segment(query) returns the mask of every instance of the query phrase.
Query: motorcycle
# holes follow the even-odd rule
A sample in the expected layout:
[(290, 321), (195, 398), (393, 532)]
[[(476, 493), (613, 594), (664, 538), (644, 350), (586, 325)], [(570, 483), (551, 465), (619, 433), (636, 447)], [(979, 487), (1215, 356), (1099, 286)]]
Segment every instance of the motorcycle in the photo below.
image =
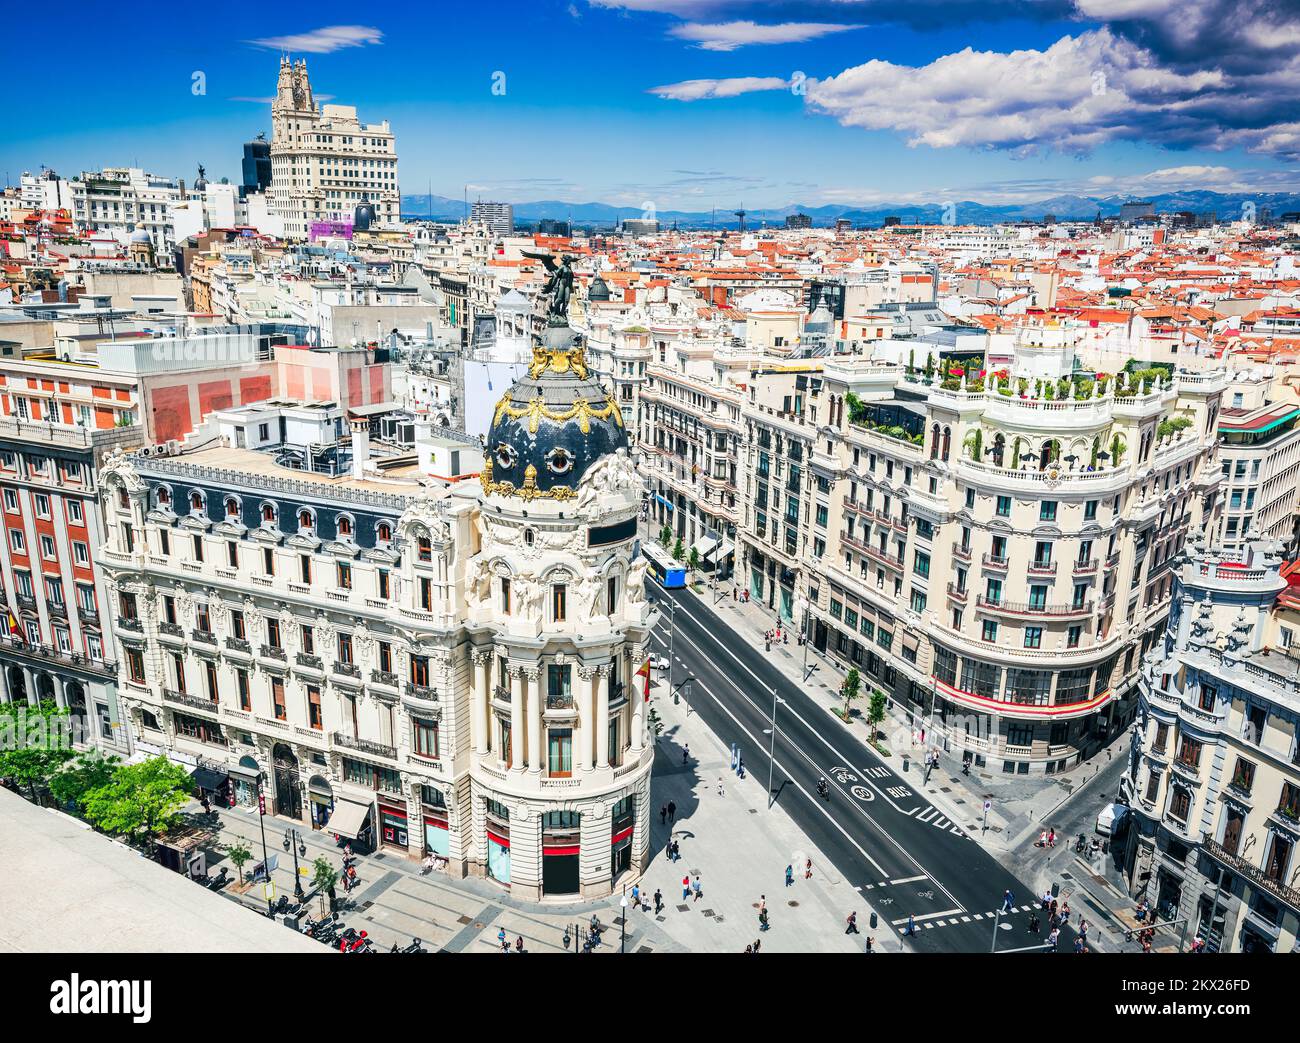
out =
[(229, 874), (226, 868), (222, 867), (216, 875), (209, 875), (199, 881), (210, 890), (217, 891), (221, 890), (229, 881)]
[(1087, 839), (1084, 833), (1079, 833), (1074, 846), (1074, 851), (1077, 853), (1083, 853), (1085, 850)]
[(829, 794), (828, 783), (823, 779), (819, 779), (817, 786), (818, 793), (821, 798), (828, 801)]
[(421, 940), (417, 937), (413, 937), (412, 942), (407, 946), (401, 949), (400, 952), (405, 953), (425, 953), (426, 951), (422, 946)]

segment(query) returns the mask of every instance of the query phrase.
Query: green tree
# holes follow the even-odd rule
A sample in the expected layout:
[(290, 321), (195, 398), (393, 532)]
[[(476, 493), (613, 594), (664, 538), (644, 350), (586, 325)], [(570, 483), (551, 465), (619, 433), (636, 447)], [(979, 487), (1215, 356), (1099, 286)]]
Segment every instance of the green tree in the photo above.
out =
[(884, 721), (887, 703), (887, 698), (884, 692), (874, 688), (870, 698), (867, 716), (868, 723), (871, 729), (871, 740), (875, 741), (878, 733), (879, 725)]
[(680, 536), (676, 540), (672, 552), (674, 559), (678, 561), (682, 560), (685, 554), (684, 542)]
[(665, 524), (662, 528), (659, 535), (659, 542), (665, 547), (667, 547), (671, 541), (672, 535), (671, 529), (669, 525)]
[(49, 788), (55, 799), (62, 805), (80, 807), (87, 792), (108, 785), (121, 761), (114, 755), (103, 756), (97, 749), (80, 754), (49, 779)]
[(850, 714), (851, 703), (859, 693), (861, 681), (858, 669), (855, 667), (850, 669), (842, 684), (841, 690), (844, 700), (843, 717), (847, 720)]
[(330, 863), (326, 856), (321, 855), (312, 862), (313, 869), (312, 884), (320, 899), (321, 916), (326, 916), (325, 900), (327, 895), (332, 899), (339, 878), (339, 874)]
[(102, 831), (151, 846), (153, 839), (166, 833), (180, 822), (180, 810), (192, 795), (193, 784), (186, 770), (162, 757), (154, 757), (138, 764), (117, 766), (109, 784), (87, 792), (83, 800), (84, 815), (91, 824)]
[(244, 884), (243, 867), (253, 856), (253, 851), (241, 840), (226, 847), (224, 853), (236, 867), (238, 873), (241, 886)]
[(0, 703), (0, 777), (10, 778), (21, 787), (26, 787), (32, 800), (38, 800), (40, 792), (63, 767), (74, 758), (69, 710), (58, 707), (54, 700), (44, 699), (34, 705), (13, 701)]
[(693, 570), (698, 570), (700, 566), (700, 559), (698, 551), (694, 546), (690, 550), (688, 558), (688, 565)]

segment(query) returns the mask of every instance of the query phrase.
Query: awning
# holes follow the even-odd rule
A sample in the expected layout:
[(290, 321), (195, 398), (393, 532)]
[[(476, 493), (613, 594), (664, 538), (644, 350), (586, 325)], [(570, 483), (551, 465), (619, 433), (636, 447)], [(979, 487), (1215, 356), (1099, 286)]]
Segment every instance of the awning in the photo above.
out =
[(705, 555), (706, 559), (715, 556), (724, 561), (734, 554), (734, 545), (731, 541), (723, 540), (711, 548)]
[(190, 776), (198, 789), (205, 791), (214, 791), (220, 788), (227, 780), (228, 774), (224, 769), (218, 770), (204, 766), (199, 766), (192, 770)]
[(256, 782), (260, 776), (260, 770), (254, 767), (252, 768), (242, 764), (236, 764), (229, 767), (229, 773), (251, 781)]
[(323, 830), (350, 839), (357, 839), (363, 827), (369, 820), (372, 805), (359, 804), (345, 799), (339, 799), (331, 816)]
[(691, 549), (697, 552), (701, 558), (707, 558), (712, 549), (720, 542), (720, 537), (715, 533), (708, 529), (693, 545)]
[(658, 501), (670, 510), (674, 510), (674, 504), (661, 495), (655, 493), (655, 499)]

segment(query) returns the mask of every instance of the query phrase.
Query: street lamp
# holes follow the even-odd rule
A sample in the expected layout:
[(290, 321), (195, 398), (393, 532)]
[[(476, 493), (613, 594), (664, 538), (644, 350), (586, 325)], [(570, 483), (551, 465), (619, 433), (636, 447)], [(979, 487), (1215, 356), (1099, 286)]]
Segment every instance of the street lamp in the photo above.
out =
[(796, 603), (797, 608), (802, 614), (802, 633), (803, 655), (802, 680), (806, 682), (808, 677), (808, 655), (810, 612), (810, 600), (802, 594)]
[[(266, 884), (270, 884), (271, 880), (269, 862), (269, 856), (267, 852), (264, 818), (265, 818), (265, 797), (262, 791), (262, 784), (265, 777), (265, 772), (259, 772), (257, 780), (258, 792), (259, 823), (263, 853), (263, 869), (266, 879)], [(265, 890), (269, 917), (274, 917), (274, 909), (270, 894), (270, 887)]]
[(625, 892), (620, 899), (621, 914), (620, 921), (620, 954), (625, 953), (626, 926), (627, 912), (629, 904)]
[(768, 797), (768, 808), (771, 808), (773, 801), (774, 767), (774, 751), (777, 728), (776, 717), (778, 700), (776, 686), (770, 686), (772, 695), (771, 727), (770, 731), (771, 735), (769, 749), (769, 774)]
[(305, 857), (306, 847), (301, 835), (295, 829), (289, 828), (285, 833), (283, 844), (286, 851), (292, 849), (294, 860), (295, 898), (300, 902), (305, 899), (305, 893), (302, 886), (298, 860), (300, 854)]

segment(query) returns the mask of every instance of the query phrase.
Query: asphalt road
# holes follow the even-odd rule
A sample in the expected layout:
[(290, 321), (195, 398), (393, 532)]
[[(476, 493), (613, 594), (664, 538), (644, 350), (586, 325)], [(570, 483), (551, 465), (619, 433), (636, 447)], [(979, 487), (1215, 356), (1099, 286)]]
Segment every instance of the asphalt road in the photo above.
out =
[[(774, 688), (778, 698), (773, 791), (775, 799), (882, 917), (878, 927), (869, 931), (865, 909), (858, 911), (861, 930), (878, 936), (897, 935), (912, 916), (916, 930), (909, 943), (920, 952), (990, 952), (995, 943), (999, 951), (1028, 946), (1045, 939), (1045, 925), (1038, 936), (1028, 933), (1025, 906), (1035, 902), (1035, 894), (967, 835), (963, 825), (944, 818), (910, 782), (920, 782), (923, 766), (913, 762), (905, 775), (899, 757), (883, 758), (852, 737), (759, 650), (741, 638), (700, 599), (685, 590), (666, 591), (650, 583), (650, 596), (662, 604), (661, 620), (655, 634), (656, 650), (667, 653), (670, 621), (668, 598), (676, 602), (670, 685), (692, 678), (690, 704), (724, 744), (738, 744), (747, 774), (766, 783)], [(998, 922), (994, 916), (1010, 888), (1016, 912)], [(820, 798), (815, 784), (821, 775), (830, 783), (829, 799)], [(1062, 931), (1060, 952), (1070, 952), (1074, 934)], [(778, 879), (785, 866), (774, 867)]]

